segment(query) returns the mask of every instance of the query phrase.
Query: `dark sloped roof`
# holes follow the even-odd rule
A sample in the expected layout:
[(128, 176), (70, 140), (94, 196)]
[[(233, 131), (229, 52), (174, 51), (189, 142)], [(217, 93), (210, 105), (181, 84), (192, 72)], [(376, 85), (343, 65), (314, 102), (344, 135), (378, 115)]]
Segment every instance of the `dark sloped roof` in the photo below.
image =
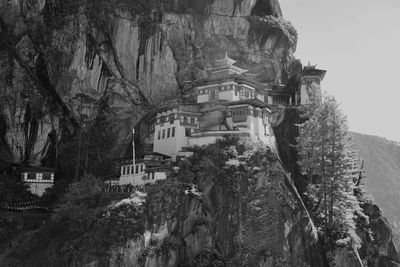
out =
[(269, 108), (269, 105), (262, 101), (258, 99), (247, 99), (245, 100), (241, 100), (230, 102), (227, 103), (228, 106), (230, 106), (246, 104), (254, 106), (261, 108)]
[(252, 86), (256, 89), (260, 89), (264, 87), (265, 86), (261, 83), (257, 81), (252, 77), (250, 75), (246, 75), (230, 74), (231, 75), (227, 75), (218, 77), (211, 77), (201, 78), (196, 80), (190, 83), (194, 86), (199, 86), (217, 83), (217, 82), (225, 80), (229, 80), (234, 81), (240, 84), (242, 83), (247, 84)]
[(41, 172), (39, 171), (46, 172), (56, 172), (56, 169), (54, 168), (38, 166), (20, 166), (16, 165), (17, 170), (22, 171), (34, 171)]
[(321, 79), (323, 79), (327, 71), (315, 68), (315, 66), (305, 66), (302, 72), (303, 76), (304, 75), (321, 76)]
[[(147, 155), (151, 155), (160, 156), (164, 159), (162, 160), (170, 159), (171, 157), (167, 155), (161, 153), (155, 152), (147, 152), (143, 153), (139, 153), (135, 154), (135, 159), (136, 163), (143, 163), (144, 161), (144, 157)], [(123, 163), (128, 162), (133, 160), (132, 157), (125, 157), (123, 158), (117, 158), (112, 160), (116, 163)]]

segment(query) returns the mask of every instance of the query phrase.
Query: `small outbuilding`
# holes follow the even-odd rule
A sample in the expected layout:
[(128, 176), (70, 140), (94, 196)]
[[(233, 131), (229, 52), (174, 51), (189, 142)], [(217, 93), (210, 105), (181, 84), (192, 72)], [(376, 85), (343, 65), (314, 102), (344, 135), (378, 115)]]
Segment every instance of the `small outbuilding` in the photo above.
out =
[(17, 167), (17, 173), (19, 173), (22, 180), (25, 183), (29, 186), (29, 190), (35, 195), (42, 196), (47, 189), (53, 187), (54, 183), (54, 178), (56, 171), (55, 169), (46, 167), (22, 166)]

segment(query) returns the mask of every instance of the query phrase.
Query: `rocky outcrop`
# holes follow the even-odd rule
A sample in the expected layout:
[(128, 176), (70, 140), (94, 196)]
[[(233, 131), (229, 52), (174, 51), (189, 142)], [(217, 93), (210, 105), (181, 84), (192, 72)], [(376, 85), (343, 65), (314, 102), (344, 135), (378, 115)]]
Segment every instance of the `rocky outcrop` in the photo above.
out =
[[(362, 240), (361, 248), (358, 249), (353, 247), (338, 249), (333, 252), (333, 263), (337, 266), (400, 266), (399, 254), (393, 239), (393, 234), (389, 224), (383, 216), (379, 207), (364, 196), (365, 192), (357, 194), (360, 202), (360, 205), (364, 212), (370, 219), (366, 221), (360, 220), (357, 226), (358, 230), (357, 232)], [(298, 136), (298, 128), (296, 125), (304, 122), (304, 118), (300, 115), (302, 112), (301, 108), (286, 108), (284, 114), (284, 118), (282, 122), (274, 128), (279, 153), (284, 166), (290, 172), (296, 186), (304, 202), (307, 202), (306, 191), (307, 193), (307, 181), (300, 173), (297, 163), (296, 136)]]
[[(159, 200), (150, 193), (148, 197), (154, 216), (150, 220), (152, 227), (135, 241), (130, 241), (124, 246), (113, 249), (110, 266), (135, 266), (141, 264), (145, 266), (175, 266), (179, 265), (190, 266), (323, 266), (322, 259), (318, 246), (317, 234), (310, 217), (290, 178), (276, 159), (251, 174), (243, 178), (238, 198), (229, 184), (223, 185), (218, 179), (223, 180), (221, 171), (215, 175), (209, 175), (207, 179), (203, 179), (200, 172), (198, 190), (185, 190), (185, 194), (175, 191), (178, 186), (174, 184), (173, 196), (168, 191), (172, 193), (169, 184), (160, 184), (165, 190)], [(195, 170), (211, 158), (205, 157), (194, 163), (191, 170)], [(232, 177), (227, 178), (234, 184), (237, 180)], [(218, 165), (209, 165), (210, 170)]]
[[(291, 76), (292, 55), (295, 49), (297, 36), (295, 29), (283, 17), (277, 0), (258, 0), (240, 1), (216, 0), (197, 3), (190, 1), (160, 1), (160, 6), (151, 6), (152, 1), (143, 1), (147, 9), (123, 0), (116, 1), (116, 7), (102, 1), (79, 1), (71, 0), (60, 2), (48, 0), (29, 1), (15, 0), (1, 2), (1, 36), (3, 40), (1, 46), (2, 58), (0, 83), (1, 97), (10, 101), (1, 101), (1, 116), (6, 123), (5, 148), (12, 153), (12, 162), (29, 162), (33, 164), (47, 164), (46, 159), (51, 151), (56, 151), (66, 130), (71, 133), (83, 126), (83, 118), (89, 117), (89, 122), (94, 120), (99, 113), (99, 101), (105, 101), (109, 107), (108, 113), (109, 127), (115, 134), (110, 137), (114, 142), (112, 156), (120, 156), (129, 140), (130, 129), (152, 106), (161, 104), (169, 99), (184, 96), (190, 89), (183, 83), (203, 76), (205, 68), (213, 64), (214, 59), (223, 57), (227, 51), (230, 57), (238, 61), (238, 65), (258, 74), (261, 81), (287, 81)], [(32, 105), (41, 109), (32, 109), (34, 120), (25, 116)], [(29, 90), (38, 97), (28, 97)], [(45, 80), (39, 73), (45, 73)], [(40, 78), (41, 82), (37, 82), (34, 78)], [(10, 49), (15, 44), (17, 49)]]
[(381, 266), (400, 266), (400, 259), (398, 251), (393, 238), (393, 232), (385, 217), (384, 218), (379, 207), (371, 201), (365, 201), (362, 206), (365, 213), (369, 218), (369, 226), (372, 233), (365, 233), (361, 235), (364, 244), (360, 250), (360, 255), (366, 263), (367, 266), (372, 266), (376, 267)]

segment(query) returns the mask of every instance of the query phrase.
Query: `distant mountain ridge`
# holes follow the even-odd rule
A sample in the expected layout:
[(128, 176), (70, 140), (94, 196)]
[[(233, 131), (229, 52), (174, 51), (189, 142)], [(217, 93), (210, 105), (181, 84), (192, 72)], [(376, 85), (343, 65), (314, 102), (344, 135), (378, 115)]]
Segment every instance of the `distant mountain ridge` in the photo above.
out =
[(387, 140), (386, 138), (356, 133), (351, 133), (357, 150), (359, 150), (360, 156), (365, 162), (365, 170), (367, 176), (363, 183), (365, 189), (375, 200), (382, 210), (389, 222), (398, 229), (400, 229), (400, 144), (399, 142)]

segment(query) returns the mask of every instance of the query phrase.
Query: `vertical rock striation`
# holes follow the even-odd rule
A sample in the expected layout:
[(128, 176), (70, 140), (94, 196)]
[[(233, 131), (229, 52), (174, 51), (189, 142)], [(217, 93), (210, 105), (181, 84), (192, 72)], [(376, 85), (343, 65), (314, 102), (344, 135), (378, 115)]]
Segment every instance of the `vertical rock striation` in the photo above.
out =
[[(66, 128), (70, 132), (81, 126), (82, 110), (93, 121), (99, 113), (99, 102), (104, 99), (110, 108), (109, 119), (115, 134), (111, 137), (114, 143), (114, 150), (109, 152), (116, 157), (121, 156), (128, 141), (130, 129), (141, 116), (155, 105), (159, 105), (188, 93), (184, 83), (202, 76), (215, 59), (223, 57), (226, 51), (240, 66), (258, 74), (261, 81), (287, 81), (291, 76), (292, 55), (295, 49), (297, 36), (295, 29), (283, 17), (277, 0), (219, 0), (196, 2), (182, 0), (172, 1), (162, 0), (157, 8), (149, 5), (144, 13), (138, 6), (129, 6), (129, 1), (117, 1), (124, 9), (102, 5), (103, 1), (97, 2), (68, 0), (62, 3), (50, 0), (34, 1), (13, 0), (0, 2), (1, 35), (5, 41), (0, 49), (7, 64), (1, 66), (1, 95), (11, 99), (12, 103), (2, 102), (0, 115), (6, 123), (5, 148), (12, 153), (12, 162), (28, 161), (33, 164), (40, 164), (54, 148), (49, 147), (52, 142), (59, 143)], [(48, 75), (50, 90), (39, 83), (30, 88), (50, 103), (40, 104), (39, 100), (28, 100), (44, 108), (41, 112), (47, 114), (47, 118), (36, 118), (41, 128), (35, 131), (23, 115), (16, 124), (11, 114), (26, 114), (27, 106), (19, 97), (19, 93), (27, 91), (29, 87), (18, 76), (28, 76), (24, 80), (34, 80), (27, 72), (37, 76), (39, 68)], [(34, 133), (19, 130), (18, 125), (32, 129)], [(51, 132), (53, 142), (45, 141)], [(12, 44), (17, 44), (15, 51), (9, 51)], [(19, 63), (14, 58), (17, 54)]]

